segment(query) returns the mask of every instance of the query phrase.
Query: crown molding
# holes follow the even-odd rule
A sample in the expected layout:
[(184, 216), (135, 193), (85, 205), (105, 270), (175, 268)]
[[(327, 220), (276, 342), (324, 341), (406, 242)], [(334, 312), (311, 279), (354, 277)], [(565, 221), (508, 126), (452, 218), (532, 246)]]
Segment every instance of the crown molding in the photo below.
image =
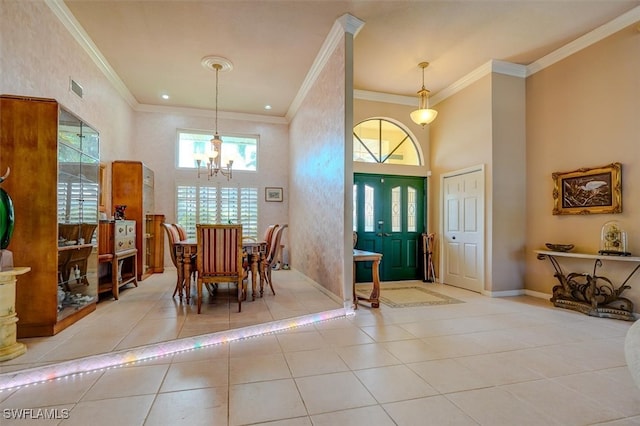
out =
[(474, 83), (484, 77), (490, 74), (495, 73), (507, 75), (520, 78), (525, 78), (527, 74), (527, 70), (526, 66), (509, 62), (492, 59), (471, 72), (444, 89), (440, 91), (430, 98), (430, 105), (435, 105)]
[[(199, 117), (214, 118), (216, 113), (212, 110), (193, 108), (175, 107), (144, 104), (139, 104), (135, 110), (136, 112), (149, 113), (157, 113), (171, 115), (182, 115)], [(285, 117), (243, 113), (219, 111), (218, 118), (234, 120), (257, 122), (272, 124), (289, 124)]]
[(336, 20), (333, 25), (316, 57), (301, 86), (290, 106), (285, 116), (288, 121), (291, 121), (306, 96), (315, 82), (328, 61), (331, 55), (338, 45), (345, 33), (353, 34), (357, 34), (364, 24), (364, 22), (349, 14), (345, 14)]
[(638, 6), (601, 26), (543, 57), (535, 61), (527, 66), (527, 77), (570, 56), (585, 48), (590, 46), (615, 33), (627, 27), (636, 23), (640, 20), (640, 6)]
[(430, 105), (433, 106), (464, 89), (479, 80), (485, 76), (490, 74), (492, 69), (491, 61), (489, 61), (469, 73), (442, 90), (430, 97)]
[(490, 61), (491, 72), (496, 73), (517, 77), (524, 78), (527, 76), (527, 67), (524, 65), (494, 59)]
[[(497, 60), (490, 60), (444, 89), (429, 98), (430, 105), (433, 106), (460, 91), (484, 77), (492, 73), (497, 73), (522, 78), (526, 77), (527, 73), (526, 66)], [(416, 106), (417, 97), (390, 94), (360, 90), (354, 90), (354, 98), (358, 99), (412, 106)]]
[(47, 5), (98, 67), (118, 92), (133, 109), (137, 108), (139, 104), (124, 83), (113, 69), (94, 43), (64, 3), (63, 0), (44, 0)]
[(342, 25), (344, 32), (351, 34), (355, 37), (359, 32), (362, 28), (364, 26), (365, 22), (352, 15), (346, 13), (336, 20), (336, 23)]
[(418, 102), (418, 98), (410, 96), (402, 95), (397, 95), (380, 92), (376, 92), (356, 89), (354, 92), (354, 99), (396, 104), (417, 107)]

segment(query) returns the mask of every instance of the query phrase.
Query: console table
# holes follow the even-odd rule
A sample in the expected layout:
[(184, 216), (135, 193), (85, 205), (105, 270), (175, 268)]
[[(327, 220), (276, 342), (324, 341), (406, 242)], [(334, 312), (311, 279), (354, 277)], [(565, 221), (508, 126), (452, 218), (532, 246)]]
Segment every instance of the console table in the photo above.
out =
[[(538, 260), (548, 259), (551, 263), (555, 270), (555, 276), (560, 284), (553, 287), (553, 294), (550, 300), (557, 307), (569, 309), (584, 313), (591, 316), (602, 317), (634, 321), (633, 302), (620, 296), (625, 290), (631, 288), (627, 283), (640, 267), (640, 257), (561, 252), (542, 250), (536, 250)], [(617, 287), (610, 279), (596, 274), (597, 270), (605, 262), (629, 262), (636, 265), (624, 281)], [(559, 258), (585, 259), (594, 261), (593, 273), (578, 273), (574, 272), (566, 274), (562, 269), (559, 262)]]
[[(365, 301), (371, 303), (371, 308), (379, 308), (380, 281), (379, 280), (379, 265), (382, 257), (382, 253), (371, 252), (357, 249), (353, 249), (354, 270), (353, 271), (353, 295), (354, 309), (357, 309), (359, 300)], [(367, 261), (372, 261), (372, 273), (373, 287), (369, 298), (357, 295), (355, 289), (355, 262), (364, 262)]]

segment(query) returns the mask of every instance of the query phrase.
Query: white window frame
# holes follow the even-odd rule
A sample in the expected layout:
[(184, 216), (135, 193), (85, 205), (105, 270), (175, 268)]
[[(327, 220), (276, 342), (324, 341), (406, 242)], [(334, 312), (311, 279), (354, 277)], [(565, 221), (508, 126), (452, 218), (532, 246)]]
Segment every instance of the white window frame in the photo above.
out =
[[(259, 135), (251, 134), (223, 133), (219, 135), (223, 142), (222, 149), (221, 165), (225, 166), (230, 159), (234, 159), (233, 168), (234, 172), (238, 171), (243, 172), (254, 173), (258, 171), (259, 164), (258, 163)], [(206, 142), (214, 137), (213, 132), (209, 130), (203, 130), (179, 128), (176, 133), (175, 156), (175, 167), (179, 170), (194, 170), (197, 168), (195, 158), (191, 157), (192, 166), (181, 165), (181, 155), (187, 153), (192, 155), (196, 152), (194, 147), (181, 149), (181, 134), (187, 134), (200, 135)], [(255, 140), (255, 151), (254, 168), (248, 168), (244, 166), (252, 160), (244, 160), (237, 149), (234, 154), (234, 147), (241, 145), (233, 141), (237, 139)], [(201, 167), (206, 167), (206, 164), (202, 164)], [(210, 149), (206, 145), (204, 149)]]

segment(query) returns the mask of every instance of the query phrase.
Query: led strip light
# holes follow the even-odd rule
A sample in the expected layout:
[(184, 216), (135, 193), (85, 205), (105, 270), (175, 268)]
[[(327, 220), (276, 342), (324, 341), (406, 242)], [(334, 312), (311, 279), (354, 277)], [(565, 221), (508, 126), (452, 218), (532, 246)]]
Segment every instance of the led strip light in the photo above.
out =
[(246, 339), (328, 320), (340, 318), (353, 314), (353, 311), (344, 308), (287, 319), (235, 329), (163, 342), (66, 361), (59, 363), (12, 372), (0, 374), (0, 392), (4, 390), (13, 389), (31, 384), (40, 383), (68, 376), (100, 370), (141, 361), (214, 345)]

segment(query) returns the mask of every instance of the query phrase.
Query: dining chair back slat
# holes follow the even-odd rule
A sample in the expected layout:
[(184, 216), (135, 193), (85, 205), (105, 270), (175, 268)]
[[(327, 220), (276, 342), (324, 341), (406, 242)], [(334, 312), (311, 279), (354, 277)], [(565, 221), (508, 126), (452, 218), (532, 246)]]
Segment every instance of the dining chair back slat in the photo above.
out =
[(264, 254), (265, 258), (269, 256), (269, 252), (271, 248), (271, 244), (275, 233), (276, 231), (279, 226), (279, 224), (270, 224), (265, 231), (263, 242), (264, 240), (266, 244), (266, 250)]
[(188, 237), (187, 233), (185, 229), (182, 225), (175, 223), (174, 222), (173, 226), (177, 232), (179, 237), (179, 241), (183, 241), (188, 239)]
[(267, 228), (264, 235), (264, 241), (269, 245), (272, 239), (273, 235), (275, 231), (278, 227), (280, 225), (276, 224), (272, 224), (267, 227)]

